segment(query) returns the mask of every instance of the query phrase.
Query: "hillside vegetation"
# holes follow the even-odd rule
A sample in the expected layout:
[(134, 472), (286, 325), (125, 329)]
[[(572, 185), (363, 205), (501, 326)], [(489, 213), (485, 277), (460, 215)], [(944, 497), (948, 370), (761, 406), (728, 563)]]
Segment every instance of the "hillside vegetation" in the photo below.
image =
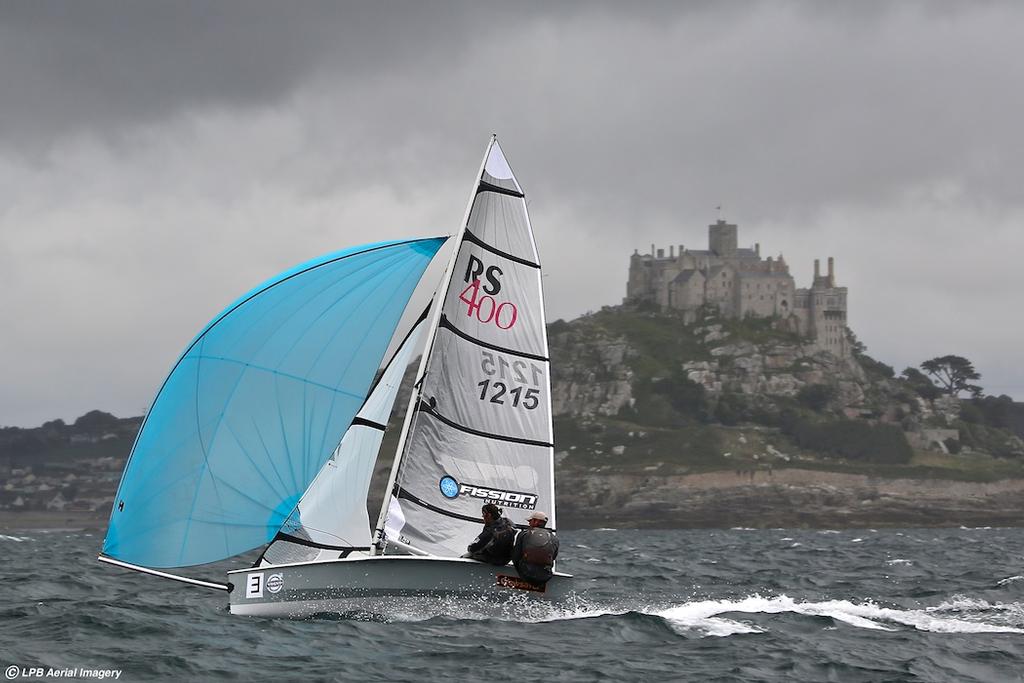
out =
[(918, 377), (896, 377), (892, 368), (869, 357), (851, 333), (854, 357), (843, 360), (813, 349), (804, 339), (776, 327), (772, 319), (721, 320), (710, 310), (697, 323), (687, 324), (674, 313), (641, 308), (609, 307), (570, 322), (557, 321), (550, 326), (556, 440), (559, 462), (565, 469), (613, 472), (687, 473), (796, 467), (887, 476), (991, 480), (1024, 475), (1023, 406), (1004, 396), (960, 400), (922, 386)]

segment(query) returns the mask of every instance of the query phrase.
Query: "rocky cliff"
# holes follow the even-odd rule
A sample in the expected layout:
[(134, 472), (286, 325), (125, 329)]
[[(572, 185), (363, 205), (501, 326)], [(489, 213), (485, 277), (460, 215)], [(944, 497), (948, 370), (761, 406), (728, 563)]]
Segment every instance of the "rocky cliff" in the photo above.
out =
[(1024, 442), (1010, 431), (961, 414), (965, 403), (954, 397), (918, 393), (913, 384), (864, 354), (862, 345), (852, 357), (837, 358), (767, 320), (728, 321), (709, 315), (691, 325), (673, 314), (627, 307), (610, 307), (570, 322), (556, 321), (550, 329), (559, 498), (563, 522), (578, 524), (666, 526), (818, 526), (1015, 523), (1024, 509)]

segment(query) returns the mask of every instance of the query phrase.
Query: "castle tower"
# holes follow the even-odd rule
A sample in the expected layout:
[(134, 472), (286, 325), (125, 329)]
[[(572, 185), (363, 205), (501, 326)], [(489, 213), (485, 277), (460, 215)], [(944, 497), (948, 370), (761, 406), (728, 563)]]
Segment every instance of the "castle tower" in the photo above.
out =
[(819, 259), (814, 260), (814, 277), (810, 289), (798, 290), (797, 295), (802, 310), (796, 311), (802, 322), (802, 332), (813, 340), (817, 347), (831, 352), (839, 358), (849, 357), (850, 351), (846, 333), (847, 309), (847, 287), (836, 287), (834, 257), (829, 257), (827, 261), (827, 271), (825, 275), (821, 275)]
[(709, 249), (721, 258), (728, 258), (736, 256), (738, 238), (737, 224), (729, 224), (719, 218), (714, 224), (709, 225)]

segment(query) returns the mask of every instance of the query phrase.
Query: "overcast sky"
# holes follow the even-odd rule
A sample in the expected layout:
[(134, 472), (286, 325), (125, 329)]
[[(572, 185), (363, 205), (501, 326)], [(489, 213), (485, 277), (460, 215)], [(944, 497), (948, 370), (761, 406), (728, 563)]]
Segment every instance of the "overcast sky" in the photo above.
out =
[(235, 297), (280, 270), (325, 252), (374, 240), (450, 233), (456, 229), (489, 134), (495, 131), (527, 194), (544, 267), (549, 318), (571, 318), (623, 298), (630, 253), (657, 243), (703, 248), (719, 204), (726, 219), (739, 224), (741, 246), (760, 242), (763, 256), (784, 253), (799, 286), (809, 286), (814, 258), (836, 257), (838, 284), (849, 287), (849, 323), (873, 356), (899, 369), (951, 352), (974, 360), (987, 392), (1024, 399), (1024, 317), (1020, 300), (1024, 287), (1024, 3), (677, 3), (288, 2), (66, 2), (7, 0), (0, 13), (0, 425), (35, 426), (58, 416), (69, 421), (95, 407), (122, 416), (143, 414), (172, 363), (202, 325)]

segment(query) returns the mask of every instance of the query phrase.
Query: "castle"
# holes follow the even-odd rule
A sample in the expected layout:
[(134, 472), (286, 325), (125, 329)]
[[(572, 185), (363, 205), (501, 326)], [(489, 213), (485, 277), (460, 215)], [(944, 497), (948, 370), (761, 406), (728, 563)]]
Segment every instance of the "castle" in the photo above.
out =
[(682, 245), (669, 247), (668, 254), (652, 245), (650, 254), (634, 253), (631, 258), (625, 303), (647, 302), (683, 312), (688, 322), (696, 319), (698, 309), (705, 305), (716, 306), (723, 317), (733, 318), (777, 316), (787, 328), (808, 338), (814, 346), (841, 358), (850, 357), (849, 342), (846, 335), (847, 287), (836, 287), (833, 258), (829, 256), (827, 275), (820, 274), (820, 261), (814, 261), (814, 278), (810, 288), (796, 288), (784, 257), (761, 259), (759, 243), (752, 248), (738, 248), (738, 226), (719, 219), (709, 227), (708, 250), (689, 250)]

